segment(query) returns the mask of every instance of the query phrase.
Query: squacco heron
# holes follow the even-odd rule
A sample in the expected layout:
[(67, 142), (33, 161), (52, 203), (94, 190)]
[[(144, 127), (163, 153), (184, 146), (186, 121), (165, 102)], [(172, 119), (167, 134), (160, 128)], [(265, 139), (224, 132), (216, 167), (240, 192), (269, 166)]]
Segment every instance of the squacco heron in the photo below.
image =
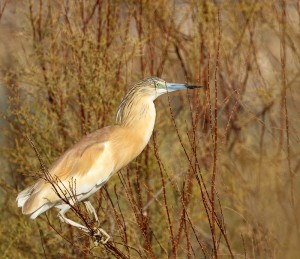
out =
[[(23, 214), (28, 214), (32, 220), (53, 207), (59, 208), (58, 216), (62, 221), (80, 229), (86, 232), (91, 232), (88, 228), (66, 217), (65, 213), (70, 209), (72, 204), (83, 201), (89, 213), (93, 214), (98, 224), (99, 224), (98, 218), (95, 209), (87, 199), (104, 185), (114, 173), (118, 171), (139, 155), (148, 143), (154, 128), (156, 113), (155, 107), (153, 101), (159, 96), (165, 93), (180, 90), (192, 89), (202, 87), (192, 85), (173, 83), (168, 83), (161, 79), (155, 77), (151, 77), (138, 82), (127, 92), (118, 109), (116, 119), (116, 125), (105, 127), (94, 132), (86, 136), (79, 142), (75, 145), (67, 150), (49, 169), (49, 175), (56, 179), (60, 179), (55, 183), (59, 186), (55, 190), (52, 183), (44, 179), (40, 179), (32, 186), (22, 191), (17, 197), (17, 201), (18, 207), (22, 207)], [(107, 237), (103, 244), (109, 239), (109, 235), (101, 228), (98, 228), (98, 235), (102, 234)], [(68, 200), (68, 204), (60, 198), (62, 194)], [(63, 188), (74, 188), (74, 190), (63, 191)], [(57, 195), (59, 191), (61, 195)], [(72, 195), (76, 195), (75, 199)]]

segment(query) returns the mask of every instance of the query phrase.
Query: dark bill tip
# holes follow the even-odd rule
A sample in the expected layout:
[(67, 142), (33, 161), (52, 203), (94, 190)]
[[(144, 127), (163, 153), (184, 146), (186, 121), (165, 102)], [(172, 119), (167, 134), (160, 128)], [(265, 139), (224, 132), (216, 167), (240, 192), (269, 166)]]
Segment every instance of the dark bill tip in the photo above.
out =
[(186, 88), (191, 89), (202, 88), (206, 88), (204, 86), (190, 85), (186, 85)]

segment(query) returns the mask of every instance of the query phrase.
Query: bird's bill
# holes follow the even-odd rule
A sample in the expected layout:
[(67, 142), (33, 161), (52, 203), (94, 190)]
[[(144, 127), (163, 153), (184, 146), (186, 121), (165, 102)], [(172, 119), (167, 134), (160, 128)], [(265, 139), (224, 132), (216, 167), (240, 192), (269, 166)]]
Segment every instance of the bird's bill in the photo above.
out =
[(173, 83), (166, 83), (167, 92), (168, 91), (172, 91), (183, 90), (188, 89), (203, 88), (203, 86), (189, 85), (185, 84)]

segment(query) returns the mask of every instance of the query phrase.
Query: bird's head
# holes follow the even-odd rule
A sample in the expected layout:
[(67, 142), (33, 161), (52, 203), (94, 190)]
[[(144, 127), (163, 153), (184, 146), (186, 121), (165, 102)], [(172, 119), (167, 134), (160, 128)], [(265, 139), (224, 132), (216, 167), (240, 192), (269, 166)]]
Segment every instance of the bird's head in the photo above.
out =
[(152, 97), (152, 100), (154, 100), (159, 96), (168, 92), (174, 92), (172, 91), (191, 89), (198, 88), (202, 88), (203, 86), (190, 85), (186, 84), (174, 83), (169, 83), (159, 78), (155, 77), (149, 77), (138, 82), (130, 89), (128, 93), (134, 93), (138, 94), (143, 95), (146, 97)]
[(154, 77), (149, 77), (138, 82), (129, 90), (119, 106), (117, 113), (117, 122), (120, 124), (129, 124), (137, 118), (141, 118), (152, 104), (154, 108), (153, 101), (159, 96), (165, 93), (181, 90), (192, 89), (197, 88), (201, 88), (204, 86), (198, 86), (185, 84), (173, 83), (168, 83), (160, 78)]

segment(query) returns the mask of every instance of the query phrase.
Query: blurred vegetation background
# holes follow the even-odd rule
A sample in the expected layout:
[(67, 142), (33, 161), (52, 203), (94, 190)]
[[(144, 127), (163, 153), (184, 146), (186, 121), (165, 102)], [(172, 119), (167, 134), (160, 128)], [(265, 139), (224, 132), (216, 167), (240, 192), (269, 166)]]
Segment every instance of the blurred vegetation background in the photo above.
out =
[[(234, 258), (300, 258), (300, 204), (299, 200), (300, 136), (300, 1), (253, 1), (139, 0), (135, 1), (103, 0), (84, 1), (80, 0), (51, 1), (43, 0), (0, 0), (0, 95), (1, 103), (0, 166), (0, 258)], [(156, 100), (157, 114), (155, 131), (150, 143), (139, 157), (109, 181), (107, 185), (90, 199), (97, 209), (103, 227), (113, 238), (107, 246), (94, 247), (92, 240), (75, 229), (59, 222), (55, 208), (33, 221), (22, 215), (15, 202), (18, 193), (37, 179), (40, 168), (37, 157), (26, 137), (32, 139), (48, 167), (65, 150), (86, 134), (104, 126), (114, 123), (116, 110), (125, 93), (134, 82), (149, 76), (158, 76), (167, 81), (195, 83), (207, 86), (207, 90), (200, 90), (163, 96)]]

